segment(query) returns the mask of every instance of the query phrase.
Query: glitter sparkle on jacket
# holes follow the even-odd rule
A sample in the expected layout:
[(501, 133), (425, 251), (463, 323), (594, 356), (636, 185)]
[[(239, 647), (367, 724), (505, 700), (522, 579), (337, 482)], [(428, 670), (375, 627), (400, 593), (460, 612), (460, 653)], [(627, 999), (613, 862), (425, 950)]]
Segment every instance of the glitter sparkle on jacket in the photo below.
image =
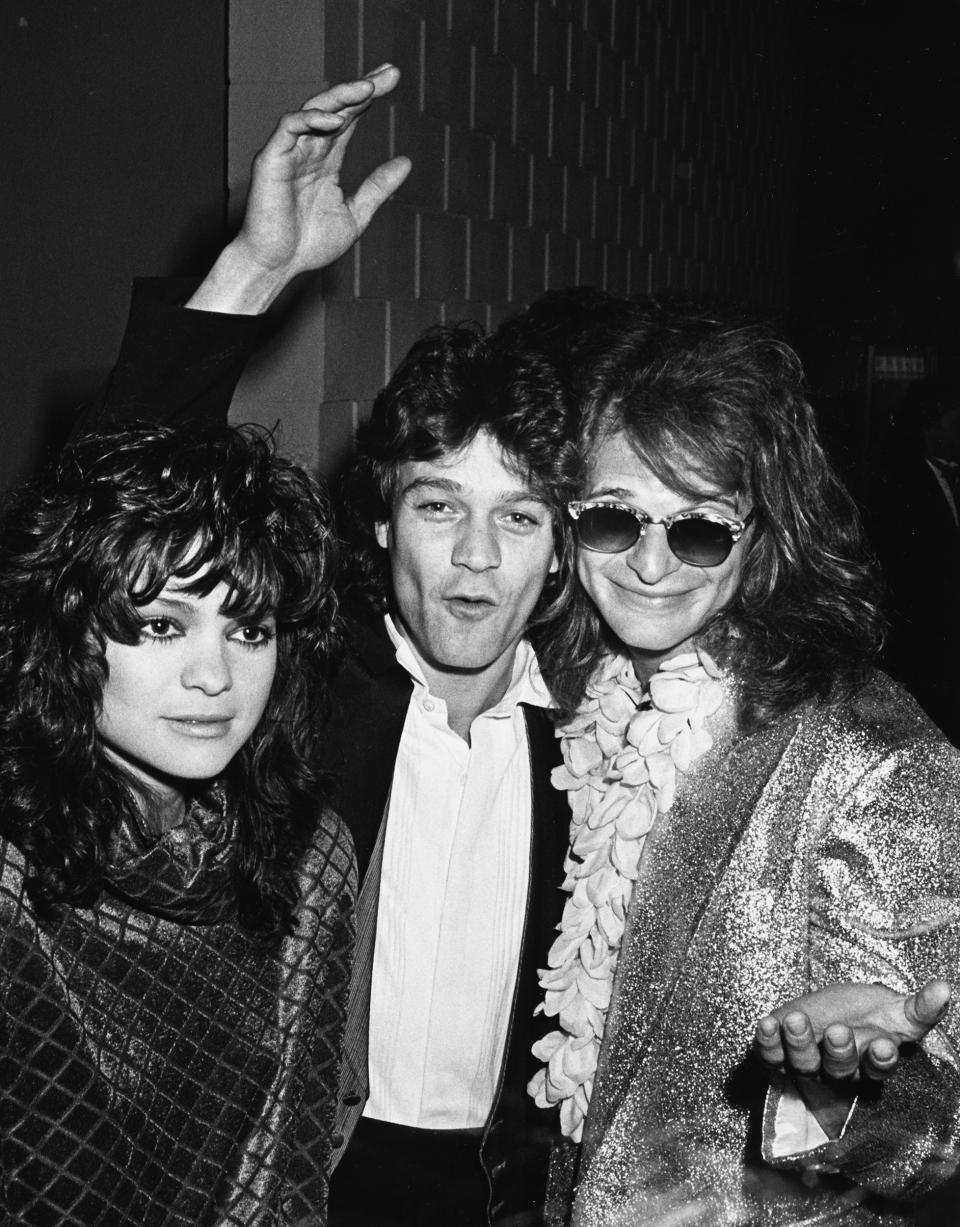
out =
[(906, 693), (878, 673), (851, 701), (807, 707), (744, 737), (722, 730), (715, 746), (682, 783), (673, 808), (655, 824), (644, 849), (582, 1146), (572, 1218), (567, 1219), (571, 1147), (552, 1172), (551, 1221), (594, 1227), (634, 1224), (867, 1224), (912, 1222), (909, 1203), (956, 1167), (960, 1129), (960, 1002), (875, 1098), (862, 1095), (841, 1139), (795, 1159), (773, 1159), (769, 1146), (777, 1096), (772, 1094), (762, 1123), (767, 1080), (750, 1055), (754, 1024), (771, 1009), (809, 990), (842, 980), (881, 982), (900, 992), (913, 991), (932, 976), (960, 979), (960, 756), (931, 725)]

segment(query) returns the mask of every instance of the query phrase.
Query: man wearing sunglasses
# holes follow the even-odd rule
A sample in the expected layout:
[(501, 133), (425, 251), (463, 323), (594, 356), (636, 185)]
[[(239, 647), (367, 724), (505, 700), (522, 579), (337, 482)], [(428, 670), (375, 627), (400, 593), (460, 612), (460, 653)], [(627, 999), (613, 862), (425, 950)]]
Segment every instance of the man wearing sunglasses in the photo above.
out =
[(603, 553), (619, 553), (632, 549), (651, 523), (664, 526), (667, 544), (675, 557), (694, 566), (713, 567), (723, 563), (754, 517), (752, 509), (741, 521), (708, 511), (687, 511), (664, 517), (656, 518), (630, 505), (608, 501), (589, 502), (572, 500), (566, 510), (576, 524), (577, 539), (584, 548)]

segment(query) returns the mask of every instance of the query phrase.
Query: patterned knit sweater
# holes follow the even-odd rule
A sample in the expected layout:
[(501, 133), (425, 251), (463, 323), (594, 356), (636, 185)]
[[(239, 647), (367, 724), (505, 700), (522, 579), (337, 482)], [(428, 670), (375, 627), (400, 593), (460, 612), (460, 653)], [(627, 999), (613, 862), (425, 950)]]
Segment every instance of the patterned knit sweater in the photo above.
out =
[(232, 823), (229, 817), (193, 805), (183, 824), (158, 838), (124, 828), (111, 857), (108, 887), (93, 908), (62, 907), (52, 921), (38, 919), (24, 891), (25, 860), (14, 845), (0, 840), (0, 1199), (6, 1221), (31, 1224), (239, 1225), (323, 1222), (338, 1055), (348, 985), (356, 878), (350, 836), (334, 813), (324, 812), (301, 864), (296, 930), (275, 949), (262, 949), (238, 927), (230, 881)]

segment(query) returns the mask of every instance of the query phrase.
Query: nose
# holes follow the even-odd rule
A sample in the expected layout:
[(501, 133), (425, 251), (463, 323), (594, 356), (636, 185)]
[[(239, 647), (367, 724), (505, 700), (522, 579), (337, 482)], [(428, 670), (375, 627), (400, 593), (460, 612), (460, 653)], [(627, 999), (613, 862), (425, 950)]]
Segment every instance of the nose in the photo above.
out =
[(472, 571), (481, 571), (499, 566), (501, 561), (500, 545), (494, 527), (482, 520), (468, 520), (462, 526), (457, 536), (451, 558), (453, 565), (464, 567)]
[(182, 685), (188, 689), (197, 689), (210, 696), (215, 696), (232, 688), (232, 674), (228, 657), (228, 645), (220, 635), (199, 637), (194, 643), (182, 668), (181, 679)]
[(683, 564), (672, 552), (667, 544), (666, 529), (662, 524), (648, 524), (639, 539), (627, 554), (627, 564), (644, 584), (654, 585), (679, 569)]

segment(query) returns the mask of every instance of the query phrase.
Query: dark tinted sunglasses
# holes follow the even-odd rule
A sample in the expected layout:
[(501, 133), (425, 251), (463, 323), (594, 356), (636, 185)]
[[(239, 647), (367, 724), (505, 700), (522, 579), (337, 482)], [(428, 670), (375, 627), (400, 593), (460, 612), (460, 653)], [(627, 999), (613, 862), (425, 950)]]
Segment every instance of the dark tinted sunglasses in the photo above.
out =
[(580, 545), (595, 552), (618, 553), (632, 548), (642, 537), (648, 524), (662, 524), (666, 530), (667, 543), (672, 553), (683, 562), (699, 567), (717, 566), (725, 560), (755, 515), (752, 509), (742, 521), (703, 511), (691, 511), (657, 519), (630, 505), (605, 501), (577, 502), (568, 503), (567, 511), (575, 523), (575, 532)]

